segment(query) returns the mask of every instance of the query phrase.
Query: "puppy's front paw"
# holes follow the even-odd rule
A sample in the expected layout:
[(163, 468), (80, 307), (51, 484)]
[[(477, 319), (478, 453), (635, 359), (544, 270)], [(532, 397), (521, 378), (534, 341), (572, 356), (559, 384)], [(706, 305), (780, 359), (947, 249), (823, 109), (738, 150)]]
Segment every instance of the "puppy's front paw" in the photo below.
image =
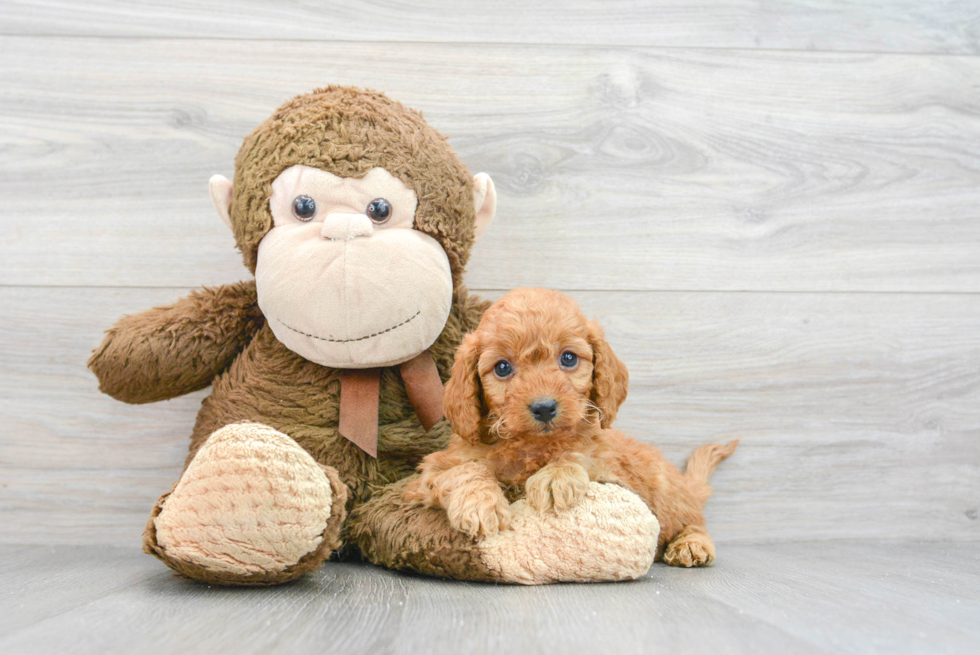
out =
[(531, 507), (539, 511), (543, 511), (552, 507), (559, 511), (573, 507), (581, 500), (589, 486), (590, 479), (587, 470), (577, 463), (564, 463), (562, 464), (549, 464), (538, 471), (527, 480), (525, 487), (527, 500)]
[(446, 510), (449, 521), (453, 528), (474, 537), (492, 535), (508, 528), (513, 515), (508, 502), (501, 492), (485, 491), (451, 493), (446, 500)]

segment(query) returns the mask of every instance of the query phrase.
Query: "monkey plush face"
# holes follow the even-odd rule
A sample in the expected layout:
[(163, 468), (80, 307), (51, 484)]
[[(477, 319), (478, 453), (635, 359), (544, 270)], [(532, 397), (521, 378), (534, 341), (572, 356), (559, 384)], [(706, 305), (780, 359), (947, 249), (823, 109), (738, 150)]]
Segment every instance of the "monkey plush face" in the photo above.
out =
[(484, 173), (473, 177), (441, 136), (416, 113), (378, 93), (347, 87), (328, 87), (290, 100), (247, 137), (237, 157), (234, 184), (221, 176), (211, 178), (211, 195), (218, 212), (233, 231), (247, 266), (255, 272), (259, 306), (278, 340), (303, 358), (334, 368), (365, 368), (393, 365), (408, 361), (432, 345), (443, 331), (473, 241), (493, 219), (496, 197), (492, 181)]
[(430, 346), (442, 332), (451, 307), (453, 287), (449, 258), (435, 239), (413, 228), (418, 201), (415, 192), (382, 168), (373, 168), (362, 178), (344, 178), (309, 166), (288, 167), (273, 183), (270, 207), (275, 225), (259, 243), (256, 271), (258, 302), (275, 336), (291, 350), (314, 362), (333, 367), (387, 366), (407, 361)]

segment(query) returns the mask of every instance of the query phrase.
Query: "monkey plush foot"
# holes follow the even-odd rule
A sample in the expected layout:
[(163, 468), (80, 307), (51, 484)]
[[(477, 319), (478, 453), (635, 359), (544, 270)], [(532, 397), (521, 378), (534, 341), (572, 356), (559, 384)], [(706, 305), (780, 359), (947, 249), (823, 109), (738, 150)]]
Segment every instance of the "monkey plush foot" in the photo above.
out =
[(214, 432), (200, 448), (171, 492), (161, 497), (153, 511), (144, 534), (144, 550), (185, 576), (206, 582), (227, 585), (266, 585), (287, 582), (319, 567), (340, 544), (339, 533), (344, 520), (347, 490), (333, 468), (321, 466), (290, 437), (260, 423), (231, 424)]
[(646, 573), (654, 560), (660, 528), (657, 519), (637, 495), (617, 485), (590, 483), (581, 501), (573, 507), (560, 511), (538, 512), (523, 499), (510, 505), (514, 513), (509, 529), (479, 539), (452, 529), (443, 509), (422, 506), (403, 497), (402, 492), (411, 478), (388, 486), (354, 511), (347, 525), (348, 537), (368, 559), (378, 564), (399, 569), (410, 569), (424, 574), (460, 579), (525, 584), (610, 581), (634, 579)]

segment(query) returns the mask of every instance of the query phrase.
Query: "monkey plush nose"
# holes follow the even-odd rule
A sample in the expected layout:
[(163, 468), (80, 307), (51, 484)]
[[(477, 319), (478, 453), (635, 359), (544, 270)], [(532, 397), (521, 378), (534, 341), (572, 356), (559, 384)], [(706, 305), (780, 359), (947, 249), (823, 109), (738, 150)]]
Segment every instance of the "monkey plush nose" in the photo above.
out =
[(548, 398), (535, 400), (530, 406), (530, 411), (537, 421), (544, 423), (550, 423), (555, 417), (557, 413), (557, 403), (554, 399)]
[(325, 217), (321, 231), (321, 235), (327, 239), (344, 241), (363, 236), (371, 236), (373, 232), (371, 220), (365, 214), (343, 213), (331, 213)]

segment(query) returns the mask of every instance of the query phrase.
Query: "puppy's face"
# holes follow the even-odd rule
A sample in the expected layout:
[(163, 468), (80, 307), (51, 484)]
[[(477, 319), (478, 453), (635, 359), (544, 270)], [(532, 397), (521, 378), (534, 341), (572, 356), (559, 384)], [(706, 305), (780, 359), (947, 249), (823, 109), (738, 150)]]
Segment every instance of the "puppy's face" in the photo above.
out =
[(446, 388), (445, 407), (456, 433), (472, 440), (489, 441), (512, 438), (561, 438), (575, 432), (588, 422), (600, 422), (607, 428), (626, 394), (628, 376), (625, 367), (609, 349), (597, 324), (587, 321), (574, 301), (558, 292), (536, 289), (518, 289), (506, 295), (487, 311), (477, 331), (467, 336), (457, 353), (452, 376)]
[(492, 431), (503, 439), (517, 434), (530, 437), (563, 435), (577, 428), (586, 419), (590, 405), (589, 396), (592, 387), (593, 355), (585, 322), (577, 313), (547, 312), (538, 311), (520, 316), (512, 312), (499, 313), (487, 327), (477, 367)]

